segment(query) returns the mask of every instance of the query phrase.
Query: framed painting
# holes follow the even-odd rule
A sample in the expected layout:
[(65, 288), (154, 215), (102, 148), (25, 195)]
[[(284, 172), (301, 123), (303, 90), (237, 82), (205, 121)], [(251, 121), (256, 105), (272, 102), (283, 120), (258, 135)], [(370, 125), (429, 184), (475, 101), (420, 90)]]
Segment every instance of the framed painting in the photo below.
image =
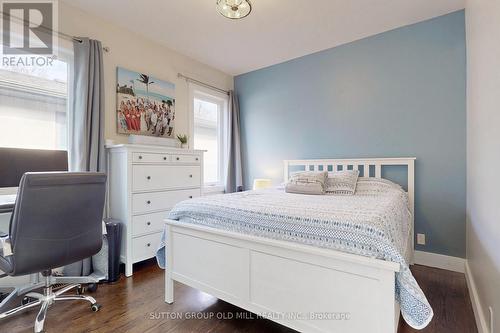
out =
[(158, 79), (146, 74), (140, 73), (117, 67), (117, 119), (118, 133), (143, 135), (170, 138), (174, 136), (175, 110), (175, 85), (169, 82)]

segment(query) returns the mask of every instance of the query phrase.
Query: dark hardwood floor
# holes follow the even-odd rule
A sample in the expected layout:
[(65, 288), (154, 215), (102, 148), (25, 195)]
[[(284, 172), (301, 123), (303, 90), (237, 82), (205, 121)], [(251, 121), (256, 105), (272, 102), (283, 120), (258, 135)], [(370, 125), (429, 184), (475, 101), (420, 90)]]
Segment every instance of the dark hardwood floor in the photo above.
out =
[[(89, 304), (76, 302), (55, 304), (49, 310), (45, 326), (47, 332), (202, 332), (210, 333), (237, 332), (295, 332), (265, 319), (255, 319), (253, 315), (225, 302), (176, 282), (175, 289), (176, 302), (172, 306), (164, 303), (163, 271), (158, 268), (153, 260), (135, 266), (134, 275), (130, 278), (121, 278), (119, 282), (111, 285), (101, 284), (94, 296), (102, 306), (101, 312), (91, 313)], [(412, 270), (420, 285), (426, 294), (435, 312), (434, 319), (426, 329), (419, 331), (411, 329), (401, 321), (399, 333), (419, 332), (426, 333), (462, 333), (477, 332), (464, 276), (463, 274), (420, 266), (414, 266)], [(37, 309), (13, 317), (0, 322), (0, 332), (33, 332), (33, 324)], [(177, 312), (184, 318), (175, 318)], [(217, 315), (225, 315), (224, 319), (217, 318)], [(240, 319), (229, 319), (238, 315)]]
[(401, 319), (398, 333), (411, 333), (415, 332), (428, 333), (445, 333), (449, 332), (464, 333), (478, 333), (476, 326), (471, 302), (464, 274), (418, 265), (414, 265), (411, 269), (413, 274), (424, 292), (434, 311), (434, 318), (425, 329), (419, 331), (411, 328)]

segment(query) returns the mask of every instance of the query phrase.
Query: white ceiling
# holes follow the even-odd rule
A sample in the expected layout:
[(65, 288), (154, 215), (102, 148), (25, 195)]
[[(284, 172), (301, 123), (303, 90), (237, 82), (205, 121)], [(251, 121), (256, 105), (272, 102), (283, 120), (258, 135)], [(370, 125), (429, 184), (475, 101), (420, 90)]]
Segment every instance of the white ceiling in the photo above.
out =
[(229, 20), (220, 15), (215, 8), (215, 0), (65, 0), (65, 2), (108, 20), (167, 46), (181, 53), (233, 75), (241, 74), (386, 31), (452, 12), (464, 8), (464, 0), (252, 0), (253, 10), (249, 16), (240, 20)]

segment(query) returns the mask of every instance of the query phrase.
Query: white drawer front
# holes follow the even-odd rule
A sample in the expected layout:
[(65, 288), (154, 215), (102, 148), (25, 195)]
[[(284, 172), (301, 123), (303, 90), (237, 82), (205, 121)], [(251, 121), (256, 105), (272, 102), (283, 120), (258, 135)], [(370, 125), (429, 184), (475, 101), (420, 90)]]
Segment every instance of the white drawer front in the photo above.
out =
[(180, 155), (172, 155), (172, 162), (179, 163), (195, 163), (199, 164), (201, 161), (200, 162), (200, 157), (196, 155), (182, 155), (178, 154)]
[(132, 216), (132, 235), (133, 237), (153, 232), (158, 232), (163, 230), (165, 225), (164, 221), (168, 214), (168, 211), (159, 212), (142, 215)]
[(144, 191), (186, 187), (200, 186), (200, 177), (201, 170), (200, 166), (181, 166), (147, 165), (133, 165), (133, 191)]
[(132, 239), (132, 245), (133, 261), (136, 262), (148, 259), (154, 257), (159, 244), (161, 240), (161, 236), (162, 232), (157, 233), (138, 237)]
[(133, 153), (132, 157), (132, 161), (135, 163), (163, 163), (170, 162), (172, 157), (168, 154), (154, 153)]
[(181, 201), (200, 196), (202, 191), (198, 188), (198, 189), (183, 190), (160, 192), (147, 193), (135, 194), (132, 195), (132, 210), (133, 214), (138, 214), (145, 213), (153, 211), (162, 210), (170, 210), (177, 203)]

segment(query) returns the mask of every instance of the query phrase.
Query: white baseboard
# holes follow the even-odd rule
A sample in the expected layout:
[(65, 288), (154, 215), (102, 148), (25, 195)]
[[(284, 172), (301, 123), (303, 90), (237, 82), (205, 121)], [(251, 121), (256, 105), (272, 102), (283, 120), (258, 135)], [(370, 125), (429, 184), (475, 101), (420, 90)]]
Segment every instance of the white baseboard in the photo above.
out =
[(465, 275), (468, 288), (475, 318), (477, 327), (479, 333), (490, 333), (487, 323), (485, 315), (480, 304), (479, 297), (474, 279), (471, 272), (467, 260), (465, 266)]
[(419, 251), (414, 251), (414, 263), (417, 264), (432, 267), (453, 271), (463, 273), (465, 272), (465, 259), (456, 257), (449, 256), (427, 252)]

